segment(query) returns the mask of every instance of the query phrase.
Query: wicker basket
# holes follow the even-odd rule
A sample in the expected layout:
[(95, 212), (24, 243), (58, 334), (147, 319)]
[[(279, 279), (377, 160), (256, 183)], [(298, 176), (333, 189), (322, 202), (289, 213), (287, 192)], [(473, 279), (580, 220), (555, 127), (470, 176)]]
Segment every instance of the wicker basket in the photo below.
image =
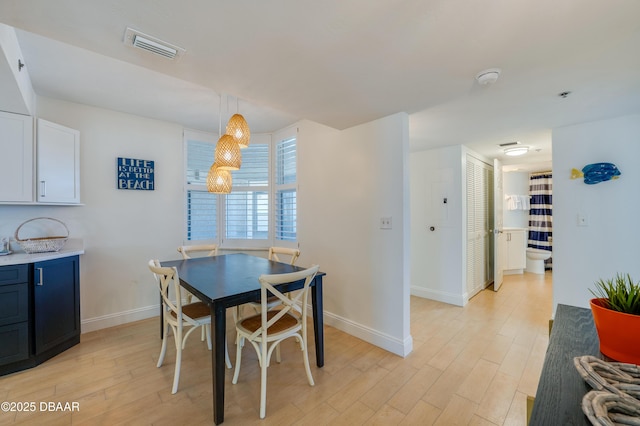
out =
[[(61, 221), (53, 218), (45, 217), (37, 217), (23, 222), (17, 229), (14, 236), (16, 241), (26, 253), (30, 254), (32, 253), (55, 252), (59, 251), (65, 244), (69, 235), (69, 231), (66, 225)], [(19, 232), (23, 225), (36, 220), (51, 220), (60, 223), (66, 230), (66, 236), (53, 236), (33, 238), (23, 239), (19, 238)]]
[(584, 396), (582, 402), (582, 410), (593, 426), (633, 425), (640, 425), (640, 384), (640, 365), (616, 362), (607, 362), (593, 356), (586, 355), (574, 358), (574, 364), (581, 377), (594, 389)]

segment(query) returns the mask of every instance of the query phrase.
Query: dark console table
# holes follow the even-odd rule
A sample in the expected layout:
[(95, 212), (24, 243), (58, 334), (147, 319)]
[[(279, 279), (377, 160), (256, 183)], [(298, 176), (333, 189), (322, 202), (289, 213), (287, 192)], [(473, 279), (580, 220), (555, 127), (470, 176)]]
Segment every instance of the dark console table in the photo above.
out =
[(581, 402), (584, 395), (591, 390), (578, 373), (573, 363), (573, 358), (577, 356), (592, 355), (606, 359), (599, 351), (599, 341), (590, 309), (558, 304), (548, 346), (529, 424), (533, 426), (572, 425), (590, 425), (589, 421), (582, 411)]

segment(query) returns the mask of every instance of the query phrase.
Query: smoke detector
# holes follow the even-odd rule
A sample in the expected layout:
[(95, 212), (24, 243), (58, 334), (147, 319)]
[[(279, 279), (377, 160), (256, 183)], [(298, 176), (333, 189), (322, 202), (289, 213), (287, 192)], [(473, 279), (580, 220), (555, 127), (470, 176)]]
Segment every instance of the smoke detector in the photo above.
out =
[(179, 59), (180, 56), (186, 52), (186, 49), (180, 47), (164, 41), (155, 37), (143, 33), (137, 30), (127, 27), (124, 36), (123, 44), (136, 48), (170, 59)]
[(476, 75), (477, 82), (481, 85), (490, 85), (496, 82), (501, 72), (500, 68), (493, 68), (482, 71)]

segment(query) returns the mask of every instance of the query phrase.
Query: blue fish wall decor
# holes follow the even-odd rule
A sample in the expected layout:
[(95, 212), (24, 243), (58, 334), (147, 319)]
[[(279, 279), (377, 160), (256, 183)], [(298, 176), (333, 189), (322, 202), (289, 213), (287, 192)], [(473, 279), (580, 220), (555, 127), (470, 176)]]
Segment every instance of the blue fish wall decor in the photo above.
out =
[(581, 171), (574, 168), (571, 172), (571, 179), (584, 178), (584, 183), (591, 185), (610, 180), (618, 179), (621, 175), (621, 173), (615, 165), (611, 163), (595, 163), (584, 166)]

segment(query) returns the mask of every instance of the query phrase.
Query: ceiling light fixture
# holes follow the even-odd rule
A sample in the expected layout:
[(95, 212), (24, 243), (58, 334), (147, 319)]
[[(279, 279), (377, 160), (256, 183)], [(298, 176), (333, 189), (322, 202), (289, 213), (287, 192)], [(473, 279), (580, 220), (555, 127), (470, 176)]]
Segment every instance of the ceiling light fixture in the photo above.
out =
[[(220, 170), (239, 170), (241, 166), (241, 153), (239, 144), (230, 134), (225, 134), (220, 136), (215, 149), (215, 153), (214, 162)], [(220, 97), (220, 113), (219, 134), (221, 134), (221, 112), (222, 94)]]
[(215, 162), (220, 170), (239, 170), (241, 165), (241, 154), (240, 147), (234, 138), (231, 135), (225, 134), (218, 140), (215, 150)]
[(528, 153), (529, 147), (527, 146), (519, 146), (515, 147), (509, 148), (504, 149), (504, 151), (505, 155), (510, 156), (520, 156)]
[(481, 85), (490, 85), (496, 82), (502, 71), (498, 68), (493, 68), (482, 71), (476, 75), (477, 82)]
[(228, 123), (226, 127), (226, 134), (231, 135), (236, 141), (241, 149), (248, 148), (250, 141), (250, 130), (248, 125), (246, 121), (242, 115), (238, 113), (238, 101), (236, 98), (236, 113), (230, 118)]
[(215, 162), (211, 167), (208, 174), (206, 184), (207, 182), (207, 188), (209, 192), (217, 194), (230, 194), (232, 187), (232, 178), (231, 173), (227, 170), (220, 170)]
[[(210, 168), (207, 177), (206, 183), (208, 192), (218, 194), (227, 194), (231, 193), (232, 187), (232, 177), (229, 170), (220, 168), (215, 160), (219, 144), (219, 140), (215, 150), (214, 158), (214, 162)], [(221, 132), (221, 127), (222, 120), (221, 115), (222, 95), (220, 95), (219, 104), (219, 135)], [(233, 141), (233, 138), (229, 137), (232, 141)], [(237, 150), (239, 154), (239, 146)]]

